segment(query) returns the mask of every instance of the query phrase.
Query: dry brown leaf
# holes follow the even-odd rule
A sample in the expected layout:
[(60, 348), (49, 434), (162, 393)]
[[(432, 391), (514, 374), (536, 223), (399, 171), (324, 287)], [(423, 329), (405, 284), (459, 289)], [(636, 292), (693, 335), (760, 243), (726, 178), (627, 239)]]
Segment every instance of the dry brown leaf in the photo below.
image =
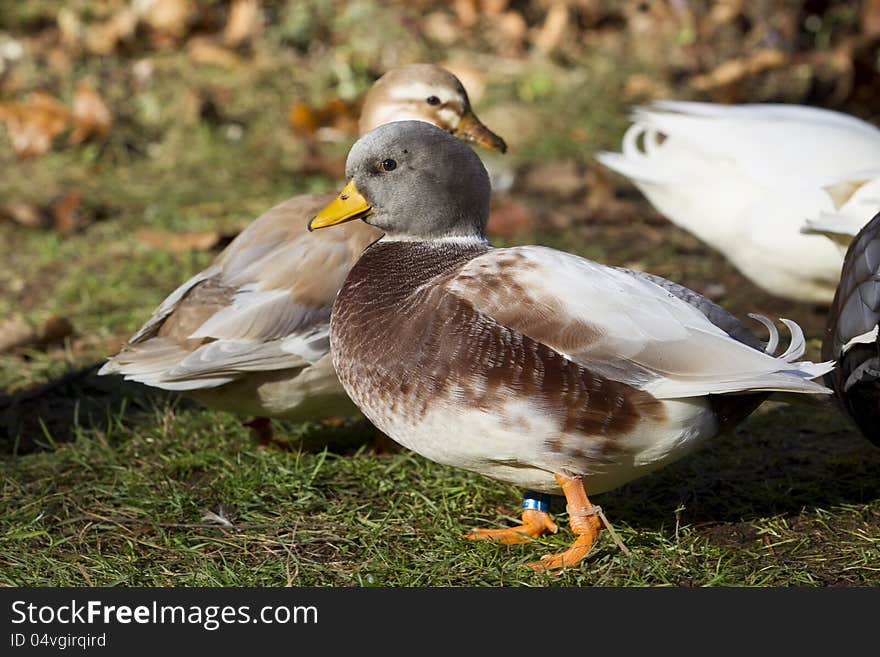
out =
[(231, 6), (229, 16), (224, 29), (222, 40), (227, 46), (235, 48), (252, 41), (259, 35), (263, 27), (263, 15), (259, 0), (235, 0)]
[(20, 316), (16, 316), (0, 322), (0, 353), (4, 353), (36, 343), (39, 337), (35, 329)]
[(131, 39), (135, 34), (139, 20), (137, 14), (133, 9), (127, 8), (117, 13), (105, 22), (90, 26), (87, 30), (85, 36), (85, 46), (91, 53), (106, 55), (114, 53), (120, 43)]
[(142, 229), (135, 232), (135, 238), (140, 242), (147, 245), (172, 251), (206, 251), (216, 247), (224, 240), (224, 236), (217, 231), (200, 231), (182, 232), (154, 229)]
[(289, 105), (287, 114), (290, 128), (296, 135), (309, 136), (314, 135), (319, 126), (317, 114), (307, 103), (297, 101)]
[(787, 63), (789, 59), (785, 52), (774, 49), (759, 49), (750, 56), (725, 62), (708, 73), (695, 76), (690, 81), (691, 86), (696, 90), (705, 91), (732, 84), (764, 71), (781, 66)]
[(11, 202), (0, 206), (0, 218), (12, 221), (22, 226), (30, 228), (44, 228), (48, 226), (48, 222), (47, 218), (36, 205), (24, 202)]
[(460, 30), (453, 17), (443, 11), (434, 11), (427, 15), (422, 22), (422, 28), (426, 36), (442, 44), (449, 45), (456, 42), (460, 37)]
[(623, 99), (629, 102), (658, 99), (670, 96), (671, 92), (665, 81), (648, 75), (638, 73), (629, 76), (624, 84), (622, 95)]
[(29, 101), (0, 103), (0, 119), (5, 123), (14, 151), (19, 158), (26, 158), (45, 153), (51, 148), (53, 140), (67, 128), (71, 113), (61, 102), (45, 93), (37, 91), (32, 93)]
[(511, 10), (493, 18), (494, 23), (498, 34), (502, 37), (501, 46), (501, 50), (512, 55), (519, 54), (523, 46), (528, 29), (527, 23), (519, 12)]
[(357, 124), (359, 112), (358, 103), (349, 103), (339, 98), (335, 98), (321, 107), (314, 107), (302, 102), (295, 102), (288, 106), (288, 122), (291, 129), (297, 135), (308, 138), (318, 137), (325, 141), (336, 141), (357, 132)]
[(147, 0), (142, 4), (147, 5), (143, 14), (143, 19), (153, 31), (152, 37), (155, 44), (160, 47), (170, 45), (179, 41), (188, 33), (190, 20), (195, 16), (197, 9), (190, 0)]
[(567, 3), (557, 0), (550, 7), (544, 22), (542, 26), (533, 40), (533, 45), (538, 52), (546, 55), (552, 53), (560, 43), (566, 31), (569, 20), (569, 15)]
[(875, 37), (880, 35), (880, 0), (863, 0), (862, 4), (860, 20), (862, 33), (868, 37)]
[(63, 235), (68, 235), (83, 227), (83, 220), (79, 211), (82, 201), (82, 193), (76, 190), (61, 194), (52, 202), (50, 210), (53, 221), (53, 225), (56, 231)]
[(466, 28), (472, 27), (477, 21), (479, 17), (476, 0), (454, 0), (453, 5), (454, 10), (461, 25)]
[(509, 0), (480, 0), (480, 5), (482, 13), (490, 17), (499, 15), (506, 10), (509, 4)]
[(107, 106), (95, 90), (85, 82), (77, 82), (73, 103), (73, 122), (74, 130), (68, 140), (70, 144), (78, 144), (93, 136), (101, 137), (109, 133), (112, 126), (112, 116)]
[(709, 19), (715, 27), (728, 23), (733, 20), (742, 13), (745, 4), (744, 0), (723, 0), (713, 4), (709, 12)]
[(77, 13), (68, 7), (61, 7), (56, 16), (56, 24), (58, 28), (62, 45), (66, 48), (75, 48), (79, 42), (83, 32), (83, 25)]
[(198, 64), (213, 65), (228, 68), (233, 68), (238, 66), (241, 62), (240, 58), (232, 51), (206, 37), (193, 37), (187, 44), (187, 50), (191, 59)]

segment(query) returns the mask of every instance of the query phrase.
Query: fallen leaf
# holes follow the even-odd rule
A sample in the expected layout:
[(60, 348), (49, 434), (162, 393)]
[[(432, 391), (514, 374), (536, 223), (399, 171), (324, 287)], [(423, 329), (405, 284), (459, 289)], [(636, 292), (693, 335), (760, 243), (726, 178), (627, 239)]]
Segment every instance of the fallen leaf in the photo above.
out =
[(458, 40), (460, 36), (460, 30), (453, 17), (443, 11), (434, 11), (426, 16), (423, 20), (422, 26), (425, 36), (444, 45), (450, 45)]
[(494, 25), (500, 38), (499, 43), (501, 52), (514, 56), (520, 55), (523, 48), (528, 28), (526, 21), (519, 12), (511, 10), (493, 18)]
[(187, 52), (194, 63), (206, 65), (211, 65), (226, 68), (233, 68), (239, 66), (241, 62), (240, 58), (232, 51), (206, 37), (193, 37), (187, 44)]
[(690, 84), (694, 89), (702, 91), (710, 90), (719, 87), (729, 85), (766, 70), (779, 67), (787, 63), (789, 59), (785, 53), (779, 50), (763, 48), (758, 50), (749, 56), (725, 62), (708, 73), (695, 76), (691, 79)]
[(550, 7), (544, 22), (533, 41), (533, 45), (538, 52), (546, 55), (552, 53), (560, 43), (566, 31), (569, 20), (569, 16), (567, 3), (559, 0), (556, 0)]
[(0, 353), (4, 353), (33, 344), (38, 340), (38, 335), (34, 328), (20, 316), (15, 316), (4, 321), (0, 322)]
[(222, 37), (224, 44), (230, 47), (235, 48), (254, 40), (262, 30), (263, 24), (263, 16), (259, 0), (234, 0), (231, 6), (229, 16)]
[(453, 7), (459, 22), (463, 27), (468, 28), (472, 27), (477, 21), (479, 17), (478, 11), (476, 5), (476, 0), (454, 0)]
[(667, 97), (672, 95), (668, 85), (663, 80), (644, 74), (633, 74), (627, 78), (623, 88), (622, 97), (629, 102), (652, 100)]
[(484, 15), (491, 17), (499, 15), (506, 10), (509, 4), (509, 0), (480, 0), (481, 9)]
[(70, 144), (78, 144), (93, 136), (101, 137), (109, 133), (112, 126), (112, 116), (107, 106), (95, 90), (85, 82), (77, 82), (73, 103), (73, 113), (72, 113), (74, 129), (68, 140)]
[(40, 210), (36, 205), (24, 202), (11, 202), (0, 206), (0, 215), (3, 219), (12, 221), (22, 226), (30, 228), (46, 228), (49, 224), (48, 218)]
[(71, 191), (59, 195), (52, 203), (50, 209), (55, 230), (64, 235), (68, 235), (81, 228), (84, 224), (79, 210), (82, 202), (82, 193), (79, 191)]
[(311, 139), (317, 136), (322, 141), (339, 141), (357, 132), (357, 118), (359, 114), (359, 105), (355, 103), (349, 103), (339, 98), (335, 98), (321, 107), (314, 107), (302, 102), (294, 102), (288, 108), (288, 123), (294, 134)]
[(225, 236), (217, 231), (200, 231), (182, 232), (154, 229), (142, 229), (135, 232), (135, 238), (140, 242), (147, 245), (173, 251), (207, 251), (219, 246), (224, 241)]
[(50, 150), (53, 140), (68, 127), (70, 113), (66, 106), (58, 100), (43, 92), (34, 91), (27, 102), (14, 102), (0, 103), (0, 118), (5, 124), (15, 154), (21, 159), (43, 154)]
[(861, 30), (864, 35), (868, 37), (875, 37), (880, 35), (880, 0), (863, 0), (862, 4), (860, 20), (861, 24)]
[(152, 30), (152, 38), (155, 45), (162, 47), (178, 42), (187, 34), (190, 22), (196, 14), (196, 8), (190, 0), (146, 0), (140, 3), (145, 9), (143, 13), (143, 19)]
[(134, 9), (127, 8), (118, 12), (106, 21), (88, 27), (85, 34), (85, 46), (92, 53), (103, 55), (108, 55), (114, 53), (121, 42), (129, 41), (134, 37), (139, 21), (138, 15)]
[(307, 103), (298, 101), (290, 104), (288, 108), (287, 116), (289, 125), (294, 134), (305, 136), (309, 136), (314, 135), (319, 126), (317, 114)]

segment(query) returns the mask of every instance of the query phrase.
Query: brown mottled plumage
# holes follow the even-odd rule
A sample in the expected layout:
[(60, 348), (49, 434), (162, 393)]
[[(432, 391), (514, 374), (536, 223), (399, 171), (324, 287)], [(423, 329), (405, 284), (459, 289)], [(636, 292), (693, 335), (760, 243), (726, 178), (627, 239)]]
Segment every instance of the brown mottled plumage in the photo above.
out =
[[(805, 349), (799, 328), (791, 322), (793, 344), (778, 358), (760, 351), (757, 339), (728, 314), (690, 290), (649, 275), (608, 267), (549, 248), (530, 246), (495, 249), (484, 239), (489, 190), (487, 174), (473, 152), (429, 125), (401, 121), (369, 132), (351, 149), (346, 167), (350, 182), (344, 194), (309, 223), (314, 229), (360, 218), (387, 233), (367, 249), (349, 273), (333, 307), (330, 338), (333, 361), (345, 390), (370, 420), (393, 439), (435, 461), (468, 469), (532, 490), (566, 495), (576, 540), (569, 550), (542, 561), (540, 568), (574, 564), (588, 553), (598, 533), (598, 513), (586, 497), (638, 478), (681, 457), (751, 411), (770, 390), (823, 394), (828, 390), (810, 380), (829, 370), (829, 365), (797, 361)], [(515, 542), (514, 534), (538, 535), (555, 527), (548, 516), (527, 511), (519, 528), (476, 531), (470, 537)]]

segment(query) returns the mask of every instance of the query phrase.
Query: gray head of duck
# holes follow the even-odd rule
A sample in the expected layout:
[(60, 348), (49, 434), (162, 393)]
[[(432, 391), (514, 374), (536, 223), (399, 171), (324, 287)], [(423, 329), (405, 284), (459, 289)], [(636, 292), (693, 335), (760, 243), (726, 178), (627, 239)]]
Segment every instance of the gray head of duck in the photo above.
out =
[(350, 181), (338, 196), (309, 222), (309, 231), (357, 219), (361, 219), (385, 232), (389, 239), (426, 240), (451, 237), (484, 239), (490, 199), (490, 182), (485, 167), (472, 149), (435, 126), (419, 121), (401, 121), (381, 126), (369, 132), (356, 142), (349, 153), (345, 172)]
[(474, 114), (464, 87), (457, 77), (447, 70), (434, 64), (411, 64), (391, 69), (376, 81), (366, 96), (361, 112), (359, 127), (360, 133), (364, 134), (381, 125), (395, 121), (418, 120), (433, 124), (462, 140), (476, 143), (487, 149), (506, 152), (507, 146), (503, 139), (488, 129)]

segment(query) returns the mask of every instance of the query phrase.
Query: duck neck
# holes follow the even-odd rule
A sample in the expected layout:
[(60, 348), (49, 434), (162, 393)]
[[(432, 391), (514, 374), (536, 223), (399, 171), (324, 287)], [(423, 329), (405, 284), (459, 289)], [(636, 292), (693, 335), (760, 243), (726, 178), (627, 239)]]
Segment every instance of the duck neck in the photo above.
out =
[(357, 262), (346, 282), (350, 280), (365, 288), (375, 286), (384, 290), (412, 289), (454, 269), (463, 263), (493, 248), (484, 237), (452, 237), (428, 240), (422, 240), (400, 236), (391, 237), (386, 236), (369, 247)]

